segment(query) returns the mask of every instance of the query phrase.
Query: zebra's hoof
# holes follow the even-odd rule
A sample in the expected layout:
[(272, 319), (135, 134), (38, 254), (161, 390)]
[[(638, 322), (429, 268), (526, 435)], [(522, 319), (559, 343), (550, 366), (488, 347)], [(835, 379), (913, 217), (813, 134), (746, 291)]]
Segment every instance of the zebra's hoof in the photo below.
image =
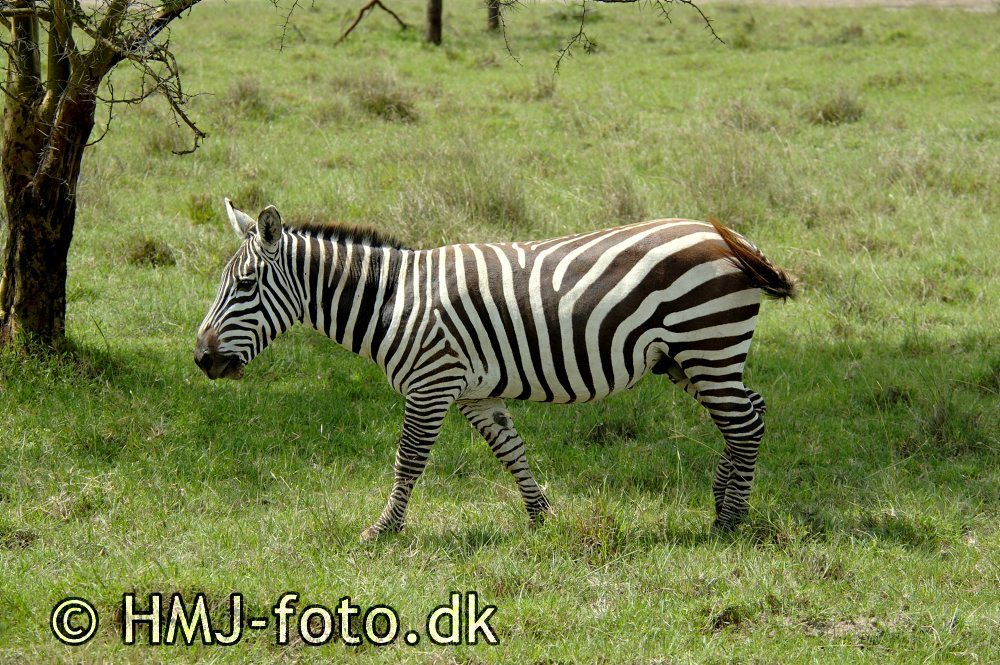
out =
[(739, 520), (726, 520), (716, 519), (711, 527), (710, 532), (713, 535), (720, 535), (729, 534), (735, 531), (739, 524)]
[(382, 537), (392, 534), (399, 533), (402, 529), (402, 525), (394, 526), (380, 527), (376, 524), (369, 527), (362, 532), (361, 537), (361, 542), (372, 542)]
[(378, 539), (383, 532), (383, 531), (374, 525), (367, 528), (362, 532), (361, 537), (361, 542), (373, 542)]
[(549, 518), (554, 518), (556, 514), (552, 508), (547, 505), (542, 509), (529, 513), (529, 528), (533, 530), (537, 529), (543, 526), (546, 519)]

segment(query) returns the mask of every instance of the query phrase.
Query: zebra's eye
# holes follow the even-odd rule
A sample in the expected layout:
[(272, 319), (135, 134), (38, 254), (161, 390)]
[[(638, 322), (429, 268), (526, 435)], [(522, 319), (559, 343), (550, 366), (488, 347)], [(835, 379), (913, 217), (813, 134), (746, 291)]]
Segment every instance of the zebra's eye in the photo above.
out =
[(236, 287), (238, 291), (248, 291), (252, 289), (254, 284), (254, 280), (249, 278), (242, 278), (237, 280)]

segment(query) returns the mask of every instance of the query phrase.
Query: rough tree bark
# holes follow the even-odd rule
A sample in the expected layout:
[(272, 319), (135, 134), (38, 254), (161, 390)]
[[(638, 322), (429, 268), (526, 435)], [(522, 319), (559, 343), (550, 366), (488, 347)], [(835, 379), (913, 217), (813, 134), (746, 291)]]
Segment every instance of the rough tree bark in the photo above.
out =
[[(8, 234), (0, 277), (0, 345), (13, 344), (32, 349), (59, 349), (65, 336), (67, 260), (75, 223), (77, 186), (85, 150), (95, 124), (99, 90), (106, 75), (124, 59), (139, 67), (153, 87), (141, 89), (133, 102), (157, 91), (164, 94), (174, 110), (195, 132), (196, 141), (205, 136), (188, 121), (180, 107), (185, 99), (176, 83), (177, 68), (169, 52), (152, 41), (169, 23), (199, 0), (188, 0), (150, 4), (113, 0), (87, 13), (73, 0), (18, 0), (0, 5), (3, 26), (10, 36), (0, 40), (8, 55), (4, 85), (4, 134), (0, 151)], [(94, 42), (88, 51), (79, 50), (73, 31), (87, 34)], [(46, 67), (42, 68), (40, 38), (44, 33), (48, 40)]]
[(427, 22), (426, 41), (436, 45), (440, 45), (442, 41), (442, 0), (428, 0), (427, 5)]

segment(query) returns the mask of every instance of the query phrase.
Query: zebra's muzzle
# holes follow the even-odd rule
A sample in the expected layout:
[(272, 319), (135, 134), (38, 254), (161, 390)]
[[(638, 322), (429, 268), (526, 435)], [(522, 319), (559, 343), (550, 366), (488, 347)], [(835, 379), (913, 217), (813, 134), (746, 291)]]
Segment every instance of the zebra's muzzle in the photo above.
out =
[(213, 380), (220, 378), (240, 379), (243, 375), (244, 364), (239, 356), (220, 353), (218, 349), (218, 336), (213, 330), (208, 330), (204, 335), (200, 336), (195, 349), (194, 360), (196, 364), (205, 373), (207, 377)]
[(195, 360), (196, 364), (201, 368), (208, 378), (213, 380), (221, 378), (234, 379), (241, 379), (243, 375), (244, 364), (238, 356), (233, 356), (209, 353), (199, 354), (196, 353)]

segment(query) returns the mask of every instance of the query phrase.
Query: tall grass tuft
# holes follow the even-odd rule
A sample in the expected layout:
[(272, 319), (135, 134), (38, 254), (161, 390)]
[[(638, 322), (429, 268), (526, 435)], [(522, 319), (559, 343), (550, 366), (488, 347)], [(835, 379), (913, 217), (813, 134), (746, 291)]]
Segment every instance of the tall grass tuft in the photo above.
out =
[[(445, 148), (432, 147), (413, 151), (407, 155), (407, 166), (413, 169), (414, 180), (399, 192), (386, 224), (398, 225), (400, 220), (406, 220), (410, 227), (404, 234), (426, 246), (462, 240), (507, 239), (526, 237), (533, 221), (523, 186), (517, 176), (517, 166), (500, 157), (491, 158), (462, 143), (455, 143)], [(423, 168), (427, 164), (434, 164), (434, 169)]]
[(199, 225), (209, 224), (216, 218), (216, 210), (215, 197), (210, 194), (205, 193), (191, 194), (187, 203), (187, 214), (192, 223)]
[(258, 78), (251, 76), (244, 76), (234, 80), (222, 100), (223, 106), (229, 109), (258, 120), (269, 120), (274, 118), (277, 112), (275, 107), (270, 100), (262, 87)]
[(645, 220), (649, 212), (643, 196), (639, 190), (634, 174), (619, 170), (605, 173), (603, 180), (601, 192), (601, 198), (603, 202), (601, 218), (595, 222), (599, 225), (624, 224)]
[(841, 89), (831, 97), (819, 103), (807, 112), (807, 117), (813, 124), (828, 125), (837, 125), (857, 122), (864, 115), (864, 107), (856, 95), (849, 91)]
[(364, 75), (356, 78), (341, 80), (338, 84), (345, 85), (350, 92), (356, 106), (367, 115), (390, 122), (401, 122), (406, 123), (415, 122), (420, 118), (416, 106), (417, 96), (416, 92), (400, 84), (394, 75), (383, 73)]

